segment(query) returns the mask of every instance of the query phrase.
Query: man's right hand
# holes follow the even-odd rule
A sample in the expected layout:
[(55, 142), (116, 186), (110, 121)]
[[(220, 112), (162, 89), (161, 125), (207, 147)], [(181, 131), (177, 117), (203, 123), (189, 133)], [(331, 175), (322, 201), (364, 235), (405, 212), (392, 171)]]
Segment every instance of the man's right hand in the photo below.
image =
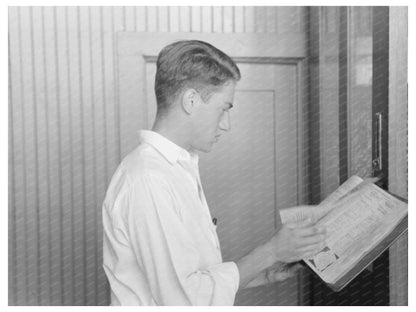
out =
[(302, 259), (311, 257), (323, 249), (325, 245), (326, 232), (324, 228), (319, 228), (316, 226), (314, 221), (308, 220), (294, 223), (283, 224), (281, 228), (266, 244), (269, 249), (275, 256), (276, 260), (288, 263), (298, 261)]

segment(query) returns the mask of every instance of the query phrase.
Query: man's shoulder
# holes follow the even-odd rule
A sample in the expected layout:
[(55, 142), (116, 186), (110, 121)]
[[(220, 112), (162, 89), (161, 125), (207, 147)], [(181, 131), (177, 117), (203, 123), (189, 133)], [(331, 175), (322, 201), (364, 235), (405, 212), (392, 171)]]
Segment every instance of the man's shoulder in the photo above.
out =
[(171, 165), (167, 161), (167, 160), (150, 146), (146, 144), (141, 144), (136, 148), (124, 157), (120, 165), (120, 167), (130, 182), (134, 183), (134, 182), (143, 177), (153, 176), (154, 177), (165, 177), (169, 171)]
[(111, 203), (115, 202), (117, 198), (122, 198), (136, 187), (141, 187), (145, 184), (148, 185), (149, 183), (161, 185), (169, 185), (169, 165), (166, 160), (149, 146), (145, 145), (140, 145), (124, 157), (112, 177), (106, 194), (105, 203)]

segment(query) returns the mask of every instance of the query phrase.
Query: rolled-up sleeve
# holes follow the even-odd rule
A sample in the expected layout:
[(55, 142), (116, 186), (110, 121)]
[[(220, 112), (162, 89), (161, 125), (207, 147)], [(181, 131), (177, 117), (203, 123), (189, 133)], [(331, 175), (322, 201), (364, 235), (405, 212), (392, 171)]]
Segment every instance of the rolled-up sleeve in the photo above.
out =
[(147, 174), (134, 181), (127, 195), (128, 214), (126, 219), (129, 239), (137, 261), (147, 280), (154, 301), (159, 305), (233, 305), (239, 282), (239, 274), (237, 266), (234, 262), (215, 263), (206, 267), (201, 267), (201, 262), (199, 248), (180, 216), (180, 208), (173, 198), (172, 191), (163, 179), (155, 175)]

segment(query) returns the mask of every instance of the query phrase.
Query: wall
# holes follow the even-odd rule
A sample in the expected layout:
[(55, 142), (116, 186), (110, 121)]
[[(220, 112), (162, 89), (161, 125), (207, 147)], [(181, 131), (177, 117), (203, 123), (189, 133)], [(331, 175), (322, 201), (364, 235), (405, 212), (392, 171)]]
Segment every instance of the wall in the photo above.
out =
[(116, 68), (113, 47), (114, 33), (120, 31), (176, 32), (260, 32), (276, 33), (288, 31), (304, 31), (306, 9), (301, 7), (74, 7), (9, 7), (9, 305), (105, 305), (109, 303), (108, 285), (101, 266), (102, 256), (101, 206), (109, 180), (121, 158), (118, 92), (115, 82)]

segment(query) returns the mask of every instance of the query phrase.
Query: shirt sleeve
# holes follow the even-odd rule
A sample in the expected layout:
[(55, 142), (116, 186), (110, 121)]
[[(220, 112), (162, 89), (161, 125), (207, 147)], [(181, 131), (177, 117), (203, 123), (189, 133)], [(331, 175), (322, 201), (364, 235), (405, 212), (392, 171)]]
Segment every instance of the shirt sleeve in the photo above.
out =
[(198, 248), (189, 233), (183, 225), (173, 201), (172, 193), (164, 180), (158, 176), (150, 175), (145, 175), (133, 184), (128, 195), (128, 214), (127, 218), (129, 235), (133, 250), (140, 267), (144, 270), (155, 302), (159, 305), (233, 305), (239, 282), (239, 273), (235, 262), (227, 262), (219, 263), (209, 267), (199, 267), (200, 262)]

